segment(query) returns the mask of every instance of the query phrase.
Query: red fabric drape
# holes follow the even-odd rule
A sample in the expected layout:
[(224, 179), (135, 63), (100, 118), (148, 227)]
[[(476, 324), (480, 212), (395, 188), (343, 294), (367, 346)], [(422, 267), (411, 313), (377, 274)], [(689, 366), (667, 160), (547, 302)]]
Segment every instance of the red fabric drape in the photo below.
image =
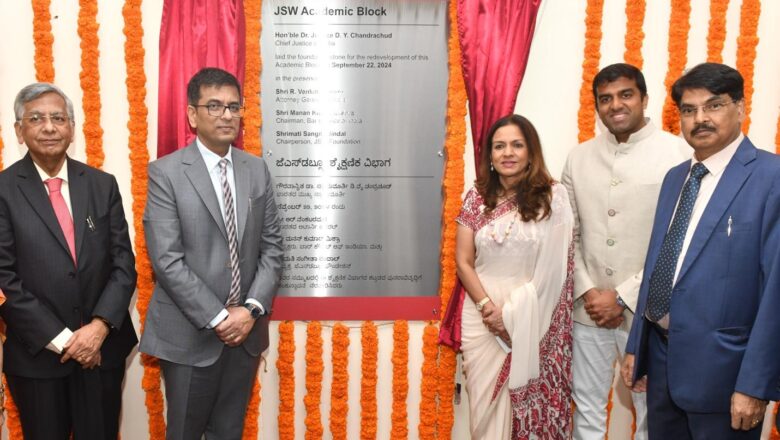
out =
[(498, 119), (512, 112), (514, 108), (517, 94), (526, 68), (538, 10), (542, 0), (458, 0), (458, 21), (462, 54), (463, 74), (469, 102), (470, 119), (474, 142), (475, 164), (479, 166), (479, 153), (490, 125)]
[[(242, 0), (164, 0), (160, 37), (157, 158), (188, 145), (195, 137), (188, 123), (186, 113), (187, 104), (186, 91), (187, 81), (200, 69), (206, 67), (218, 67), (230, 72), (243, 84), (245, 61), (245, 24)], [(235, 143), (240, 147), (240, 139)]]

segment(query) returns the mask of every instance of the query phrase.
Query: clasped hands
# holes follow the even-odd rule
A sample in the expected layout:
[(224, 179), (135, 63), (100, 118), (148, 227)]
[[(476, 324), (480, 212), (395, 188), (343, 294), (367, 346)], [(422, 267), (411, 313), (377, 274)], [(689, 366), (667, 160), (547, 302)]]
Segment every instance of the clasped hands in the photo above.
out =
[(243, 343), (246, 339), (254, 324), (254, 320), (251, 315), (248, 309), (242, 306), (231, 306), (227, 307), (228, 317), (218, 324), (214, 329), (218, 337), (227, 345), (231, 347), (236, 347)]
[(484, 324), (490, 332), (499, 337), (511, 347), (511, 339), (504, 325), (502, 315), (502, 310), (500, 306), (497, 306), (491, 301), (484, 305), (481, 312)]
[(593, 321), (600, 327), (610, 329), (616, 328), (622, 324), (624, 320), (623, 313), (624, 308), (617, 303), (617, 294), (616, 290), (591, 288), (583, 295), (585, 310)]
[(102, 344), (109, 333), (109, 328), (107, 323), (98, 318), (94, 318), (91, 322), (74, 331), (68, 341), (63, 345), (62, 356), (59, 362), (64, 363), (71, 359), (75, 360), (84, 368), (91, 369), (101, 365), (101, 353), (100, 351)]

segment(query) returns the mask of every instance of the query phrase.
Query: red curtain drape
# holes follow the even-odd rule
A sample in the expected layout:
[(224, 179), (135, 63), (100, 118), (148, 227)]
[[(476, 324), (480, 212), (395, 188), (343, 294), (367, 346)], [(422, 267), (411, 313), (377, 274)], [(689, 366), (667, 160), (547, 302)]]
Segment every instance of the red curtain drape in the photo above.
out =
[(471, 125), (474, 142), (475, 164), (479, 166), (479, 154), (489, 127), (499, 118), (513, 111), (518, 91), (526, 68), (537, 15), (541, 0), (458, 0), (458, 20), (462, 53), (463, 74), (468, 97)]
[[(203, 67), (218, 67), (230, 72), (243, 84), (245, 61), (245, 24), (242, 0), (164, 0), (160, 37), (157, 158), (188, 145), (195, 137), (189, 126), (186, 115), (187, 100), (186, 87), (191, 76)], [(240, 138), (235, 144), (241, 145)]]

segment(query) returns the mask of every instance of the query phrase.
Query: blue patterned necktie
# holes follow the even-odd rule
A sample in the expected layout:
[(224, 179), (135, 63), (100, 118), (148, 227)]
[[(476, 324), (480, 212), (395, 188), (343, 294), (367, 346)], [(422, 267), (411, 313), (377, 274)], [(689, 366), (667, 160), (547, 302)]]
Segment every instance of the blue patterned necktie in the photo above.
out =
[(684, 186), (671, 226), (665, 235), (661, 250), (652, 273), (649, 285), (649, 293), (647, 315), (651, 321), (656, 322), (666, 315), (669, 311), (672, 291), (677, 264), (686, 234), (693, 209), (702, 179), (708, 172), (707, 168), (701, 163), (696, 163), (691, 170), (690, 176)]

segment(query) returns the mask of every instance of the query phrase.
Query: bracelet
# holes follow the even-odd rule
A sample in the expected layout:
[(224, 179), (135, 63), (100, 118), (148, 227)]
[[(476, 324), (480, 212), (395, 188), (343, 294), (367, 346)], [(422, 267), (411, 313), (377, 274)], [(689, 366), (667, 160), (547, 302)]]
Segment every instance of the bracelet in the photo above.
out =
[(484, 298), (477, 303), (476, 302), (476, 307), (477, 311), (481, 313), (485, 305), (489, 302), (491, 302), (491, 299), (487, 296), (484, 297)]

